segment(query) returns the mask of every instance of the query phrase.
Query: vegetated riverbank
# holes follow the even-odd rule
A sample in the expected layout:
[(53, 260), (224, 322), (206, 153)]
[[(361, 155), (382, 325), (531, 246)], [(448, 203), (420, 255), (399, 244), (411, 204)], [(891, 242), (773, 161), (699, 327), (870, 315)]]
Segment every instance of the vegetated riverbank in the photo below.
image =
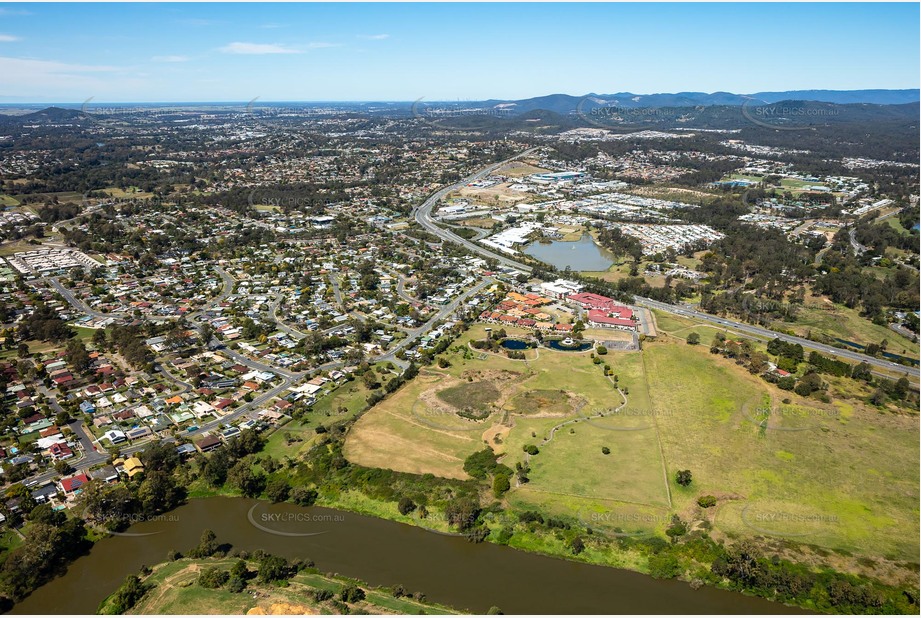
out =
[[(355, 420), (345, 419), (322, 425), (312, 416), (308, 427), (302, 427), (305, 448), (272, 448), (287, 444), (290, 426), (273, 433), (267, 446), (264, 438), (249, 431), (211, 453), (180, 464), (171, 445), (154, 447), (140, 455), (147, 469), (144, 481), (102, 487), (96, 498), (111, 498), (110, 491), (127, 491), (126, 508), (139, 509), (124, 513), (130, 523), (138, 513), (172, 512), (161, 502), (166, 494), (152, 489), (188, 489), (189, 496), (231, 496), (264, 497), (278, 503), (290, 502), (300, 506), (323, 505), (408, 524), (460, 537), (474, 543), (485, 541), (541, 554), (597, 565), (618, 567), (664, 579), (680, 579), (700, 585), (745, 592), (818, 611), (857, 612), (912, 612), (916, 606), (917, 590), (884, 585), (878, 581), (766, 557), (761, 548), (747, 543), (730, 544), (712, 539), (708, 528), (673, 519), (665, 536), (635, 536), (593, 526), (583, 518), (554, 516), (530, 506), (525, 509), (507, 501), (498, 480), (511, 478), (516, 472), (500, 463), (489, 448), (468, 457), (462, 468), (473, 478), (463, 480), (397, 472), (350, 463), (343, 454), (343, 444)], [(96, 516), (112, 517), (116, 511), (107, 505)], [(118, 519), (93, 523), (118, 525)]]
[[(678, 578), (715, 587), (695, 591), (677, 582), (657, 581), (623, 571), (592, 571), (593, 578), (630, 590), (650, 588), (630, 599), (633, 603), (649, 605), (651, 598), (674, 603), (675, 596), (665, 595), (661, 585), (672, 583), (668, 590), (685, 597), (681, 603), (698, 601), (705, 612), (714, 598), (721, 588), (792, 602), (808, 609), (849, 612), (905, 612), (911, 603), (899, 591), (862, 579), (829, 572), (815, 573), (805, 567), (759, 557), (752, 548), (728, 548), (711, 540), (705, 531), (670, 530), (674, 543), (661, 538), (608, 537), (586, 528), (581, 522), (556, 519), (537, 513), (512, 511), (496, 501), (480, 507), (488, 494), (487, 480), (502, 470), (488, 452), (481, 452), (466, 465), (475, 480), (460, 481), (353, 466), (341, 456), (342, 443), (350, 422), (329, 426), (301, 461), (287, 463), (253, 484), (245, 471), (267, 465), (255, 451), (234, 461), (230, 478), (212, 486), (207, 480), (216, 472), (208, 464), (230, 455), (198, 460), (173, 472), (188, 482), (191, 496), (213, 494), (214, 498), (193, 501), (166, 514), (176, 514), (178, 523), (153, 521), (128, 529), (134, 536), (105, 539), (84, 559), (91, 562), (56, 580), (14, 610), (33, 614), (39, 606), (53, 613), (61, 611), (57, 603), (98, 580), (93, 570), (101, 564), (116, 570), (100, 599), (125, 577), (124, 561), (117, 558), (118, 551), (135, 555), (132, 546), (148, 548), (147, 564), (161, 560), (167, 543), (186, 548), (203, 528), (214, 526), (221, 538), (236, 541), (235, 535), (260, 531), (246, 522), (254, 508), (272, 508), (270, 503), (221, 496), (248, 494), (259, 497), (271, 493), (278, 509), (298, 509), (285, 501), (337, 506), (345, 511), (373, 514), (374, 519), (330, 525), (330, 536), (317, 536), (319, 545), (298, 545), (288, 537), (262, 533), (240, 541), (239, 546), (252, 552), (258, 548), (318, 559), (324, 568), (353, 573), (361, 566), (340, 564), (342, 556), (386, 540), (385, 553), (393, 558), (384, 575), (378, 574), (380, 585), (392, 584), (412, 547), (419, 555), (411, 563), (424, 561), (436, 549), (440, 564), (455, 566), (458, 572), (423, 585), (422, 589), (441, 601), (450, 602), (462, 572), (482, 572), (484, 564), (512, 563), (501, 571), (523, 572), (522, 586), (537, 581), (555, 581), (573, 570), (554, 560), (550, 567), (525, 552), (463, 551), (469, 542), (487, 542), (592, 564), (622, 567), (664, 579)], [(406, 535), (385, 520), (399, 521), (443, 533)], [(294, 531), (304, 531), (301, 518), (287, 517), (280, 521), (293, 521)], [(739, 608), (749, 601), (728, 596), (729, 604)], [(752, 611), (758, 613), (785, 610), (780, 605)], [(493, 583), (505, 590), (498, 572)], [(463, 562), (471, 556), (480, 557), (476, 563)], [(356, 575), (373, 581), (374, 573)], [(423, 573), (439, 570), (423, 565)], [(583, 574), (568, 585), (578, 586)], [(244, 480), (245, 491), (235, 487)], [(593, 596), (588, 589), (579, 594)]]
[[(348, 462), (342, 455), (342, 442), (352, 422), (345, 422), (325, 429), (322, 440), (307, 453), (302, 462), (286, 470), (282, 478), (293, 485), (317, 487), (316, 504), (427, 528), (433, 531), (463, 536), (472, 543), (486, 541), (544, 555), (593, 564), (627, 569), (662, 579), (678, 578), (697, 586), (705, 585), (754, 595), (814, 611), (850, 613), (911, 611), (917, 598), (912, 591), (893, 587), (870, 579), (765, 556), (757, 546), (747, 541), (730, 545), (713, 540), (705, 528), (690, 530), (686, 523), (674, 518), (668, 530), (668, 538), (606, 535), (578, 520), (551, 517), (535, 511), (519, 511), (491, 498), (492, 478), (507, 472), (488, 451), (481, 452), (465, 467), (476, 478), (464, 481), (361, 467)], [(195, 487), (193, 496), (208, 493)]]
[[(451, 607), (482, 614), (495, 605), (513, 614), (609, 614), (614, 607), (620, 613), (759, 614), (792, 613), (796, 610), (762, 599), (707, 587), (696, 590), (676, 580), (658, 580), (634, 572), (560, 560), (489, 543), (471, 544), (463, 536), (431, 533), (417, 527), (343, 511), (238, 497), (194, 499), (170, 513), (170, 518), (139, 522), (120, 535), (102, 540), (66, 572), (14, 607), (15, 614), (89, 614), (124, 584), (119, 606), (128, 606), (144, 596), (143, 586), (129, 577), (146, 573), (146, 565), (176, 560), (178, 552), (163, 548), (179, 548), (197, 560), (211, 555), (238, 555), (262, 562), (262, 553), (276, 556), (272, 570), (314, 564), (324, 572), (344, 575), (378, 587), (401, 588), (419, 598), (419, 590), (431, 600)], [(230, 592), (241, 587), (232, 575), (215, 579)]]
[(406, 591), (400, 586), (376, 589), (359, 580), (323, 573), (309, 562), (289, 560), (263, 552), (227, 551), (215, 547), (215, 555), (193, 558), (176, 555), (174, 560), (143, 568), (139, 574), (127, 576), (124, 583), (101, 603), (98, 614), (206, 614), (218, 612), (228, 615), (335, 614), (366, 613), (395, 614), (457, 614), (454, 608), (427, 602), (423, 593)]

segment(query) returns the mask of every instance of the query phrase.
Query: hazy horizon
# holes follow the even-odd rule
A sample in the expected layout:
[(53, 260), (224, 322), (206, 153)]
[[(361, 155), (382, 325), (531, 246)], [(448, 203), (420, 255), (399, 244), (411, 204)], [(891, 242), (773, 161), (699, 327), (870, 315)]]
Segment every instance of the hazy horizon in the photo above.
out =
[[(94, 99), (82, 101), (34, 101), (0, 102), (0, 107), (35, 106), (65, 106), (69, 108), (86, 106), (88, 108), (111, 106), (153, 105), (160, 106), (174, 105), (179, 106), (208, 105), (233, 106), (246, 106), (251, 104), (257, 108), (272, 105), (345, 104), (402, 104), (411, 105), (418, 102), (425, 104), (443, 103), (448, 104), (479, 103), (490, 100), (507, 100), (494, 97), (483, 99), (465, 99), (417, 100), (401, 99), (308, 100), (229, 100), (123, 101), (98, 101)], [(844, 90), (834, 89), (811, 88), (809, 89), (792, 89), (739, 93), (723, 90), (708, 92), (700, 91), (629, 93), (640, 96), (647, 96), (688, 93), (713, 95), (719, 93), (725, 93), (743, 96), (747, 96), (765, 92), (848, 92), (879, 91), (883, 92), (916, 91), (921, 95), (921, 88), (857, 88)], [(579, 94), (555, 92), (526, 98), (524, 99), (556, 96), (586, 97), (619, 94), (594, 92)]]
[(372, 102), (514, 100), (556, 93), (596, 93), (755, 92), (797, 90), (911, 89), (919, 87), (918, 4), (521, 4), (213, 4), (0, 4), (0, 102), (25, 104), (49, 102), (154, 103), (250, 101), (285, 102)]

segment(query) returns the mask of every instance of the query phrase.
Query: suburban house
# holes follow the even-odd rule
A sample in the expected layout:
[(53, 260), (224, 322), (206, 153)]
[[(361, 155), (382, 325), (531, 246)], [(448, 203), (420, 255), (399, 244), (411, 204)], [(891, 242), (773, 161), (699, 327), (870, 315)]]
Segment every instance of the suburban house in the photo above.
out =
[(60, 491), (59, 487), (52, 483), (50, 483), (31, 492), (31, 495), (34, 501), (39, 504), (44, 503), (53, 497), (58, 495)]
[(107, 465), (103, 467), (89, 472), (88, 474), (92, 479), (101, 481), (107, 483), (111, 483), (118, 480), (118, 473), (114, 467), (110, 465)]
[(218, 437), (214, 436), (208, 436), (196, 442), (196, 446), (200, 452), (205, 453), (215, 449), (219, 447), (222, 443)]
[(81, 473), (58, 480), (58, 484), (61, 491), (67, 496), (73, 495), (81, 489), (86, 484), (90, 481), (89, 477), (84, 473)]
[(138, 457), (129, 457), (124, 460), (123, 467), (124, 472), (131, 478), (144, 471), (144, 466)]
[(74, 456), (73, 450), (64, 443), (54, 443), (48, 449), (52, 458), (56, 460), (62, 460), (70, 458)]

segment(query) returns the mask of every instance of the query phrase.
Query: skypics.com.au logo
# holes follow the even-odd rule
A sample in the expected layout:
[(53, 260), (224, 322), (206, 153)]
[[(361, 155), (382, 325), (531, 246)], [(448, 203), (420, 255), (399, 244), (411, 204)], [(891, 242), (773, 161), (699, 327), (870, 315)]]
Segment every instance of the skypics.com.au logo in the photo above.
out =
[(744, 119), (756, 125), (773, 130), (790, 131), (810, 130), (816, 126), (824, 124), (828, 119), (840, 116), (840, 110), (827, 104), (807, 102), (787, 102), (772, 104), (757, 101), (749, 96), (741, 106), (741, 113)]
[(642, 538), (654, 536), (657, 529), (665, 526), (670, 522), (670, 518), (667, 514), (650, 512), (621, 510), (609, 511), (592, 511), (582, 510), (577, 515), (578, 521), (587, 529), (598, 532), (604, 535), (617, 538)]
[(247, 513), (247, 519), (250, 525), (263, 532), (277, 536), (292, 537), (307, 537), (325, 534), (330, 531), (328, 527), (345, 522), (345, 515), (320, 511), (309, 508), (302, 510), (287, 509), (279, 511), (266, 511), (258, 512), (264, 505), (254, 504)]
[[(165, 531), (161, 524), (172, 524), (180, 522), (178, 514), (167, 513), (156, 515), (130, 514), (113, 516), (121, 525), (122, 528), (134, 527), (139, 524), (156, 523), (153, 530), (142, 529), (133, 531), (119, 531), (107, 530), (108, 533), (115, 536), (130, 537), (143, 537), (156, 535)], [(141, 526), (141, 528), (146, 528), (149, 526)]]
[(410, 111), (411, 117), (435, 129), (449, 131), (463, 131), (471, 129), (464, 126), (464, 119), (475, 118), (509, 118), (515, 116), (516, 112), (513, 105), (500, 105), (489, 107), (479, 107), (456, 103), (438, 102), (426, 103), (422, 97), (413, 102)]
[(798, 538), (812, 536), (826, 532), (831, 527), (840, 525), (839, 517), (833, 514), (814, 512), (803, 512), (778, 510), (752, 505), (746, 505), (741, 511), (740, 516), (742, 523), (748, 528), (761, 534), (787, 538)]
[(818, 408), (809, 408), (793, 405), (784, 404), (776, 407), (757, 407), (753, 409), (748, 406), (743, 407), (742, 414), (747, 421), (764, 429), (776, 431), (806, 431), (820, 429), (824, 422), (840, 420), (840, 413), (836, 410), (826, 410)]

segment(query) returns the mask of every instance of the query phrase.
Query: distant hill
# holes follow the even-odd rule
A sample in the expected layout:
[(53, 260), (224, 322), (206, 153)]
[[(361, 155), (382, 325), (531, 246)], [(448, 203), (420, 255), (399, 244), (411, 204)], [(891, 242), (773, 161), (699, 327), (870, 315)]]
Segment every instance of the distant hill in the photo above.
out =
[(518, 100), (490, 100), (479, 102), (463, 102), (464, 107), (500, 107), (522, 113), (539, 109), (553, 111), (560, 114), (566, 114), (589, 110), (594, 107), (644, 108), (759, 105), (791, 100), (841, 104), (862, 103), (884, 105), (915, 103), (921, 101), (921, 92), (917, 89), (893, 90), (871, 89), (847, 91), (835, 90), (817, 90), (762, 92), (751, 94), (688, 92), (648, 94), (637, 94), (626, 92), (611, 94), (599, 94), (591, 93), (580, 96), (564, 94), (555, 94)]
[(834, 90), (812, 90), (773, 92), (761, 92), (749, 96), (770, 103), (785, 100), (800, 100), (842, 104), (861, 103), (888, 105), (895, 105), (909, 103), (916, 103), (921, 101), (918, 89), (891, 90), (879, 89), (844, 91)]
[(81, 128), (90, 125), (93, 119), (86, 113), (78, 109), (69, 109), (55, 106), (51, 106), (40, 110), (24, 114), (10, 115), (0, 113), (0, 126), (7, 129), (38, 125), (45, 126), (51, 129), (61, 125), (72, 125), (76, 128)]
[(80, 110), (68, 109), (53, 106), (38, 111), (16, 117), (20, 122), (70, 122), (84, 120), (88, 118), (87, 114)]
[[(575, 128), (592, 126), (624, 133), (647, 129), (671, 132), (677, 129), (691, 129), (765, 131), (793, 127), (841, 127), (847, 125), (873, 124), (879, 131), (884, 127), (898, 127), (904, 134), (906, 126), (917, 126), (921, 112), (917, 103), (894, 105), (864, 104), (842, 104), (808, 101), (783, 100), (767, 103), (749, 102), (743, 105), (677, 106), (658, 107), (653, 114), (645, 109), (598, 105), (593, 112), (589, 105), (582, 106), (581, 113), (573, 111), (561, 112), (545, 108), (532, 109), (509, 114), (471, 113), (470, 110), (484, 109), (467, 102), (455, 109), (461, 110), (456, 115), (424, 116), (435, 127), (444, 129), (492, 131), (499, 134), (514, 130), (523, 130), (546, 134)], [(560, 101), (555, 97), (548, 97), (543, 102), (548, 106)], [(432, 109), (451, 109), (449, 103)]]

